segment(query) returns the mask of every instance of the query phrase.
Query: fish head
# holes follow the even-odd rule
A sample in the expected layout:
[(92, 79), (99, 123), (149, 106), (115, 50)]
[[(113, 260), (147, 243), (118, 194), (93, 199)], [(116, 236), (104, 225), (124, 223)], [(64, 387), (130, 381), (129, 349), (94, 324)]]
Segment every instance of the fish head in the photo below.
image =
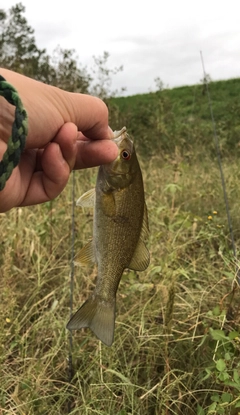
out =
[(105, 165), (101, 166), (106, 180), (112, 189), (118, 189), (126, 187), (131, 183), (136, 172), (138, 168), (138, 161), (136, 155), (135, 148), (132, 140), (129, 135), (126, 131), (126, 126), (122, 130), (114, 132), (114, 136), (113, 141), (117, 144), (118, 148), (118, 155), (116, 159), (112, 162)]

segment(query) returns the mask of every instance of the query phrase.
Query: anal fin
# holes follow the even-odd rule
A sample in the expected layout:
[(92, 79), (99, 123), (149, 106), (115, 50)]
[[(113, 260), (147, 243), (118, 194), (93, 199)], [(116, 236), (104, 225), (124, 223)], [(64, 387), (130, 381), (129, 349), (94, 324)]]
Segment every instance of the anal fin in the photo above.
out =
[(148, 214), (146, 204), (144, 204), (144, 212), (142, 226), (138, 243), (135, 250), (134, 254), (128, 267), (130, 269), (137, 271), (143, 271), (148, 267), (150, 260), (150, 255), (144, 241), (147, 239), (149, 232), (148, 218)]
[(93, 240), (91, 240), (84, 246), (76, 256), (74, 259), (75, 262), (85, 266), (96, 262), (95, 257), (94, 249)]
[(145, 270), (148, 266), (150, 261), (150, 255), (148, 250), (144, 242), (143, 242), (140, 238), (134, 253), (134, 254), (128, 267), (130, 269), (137, 271), (141, 271)]

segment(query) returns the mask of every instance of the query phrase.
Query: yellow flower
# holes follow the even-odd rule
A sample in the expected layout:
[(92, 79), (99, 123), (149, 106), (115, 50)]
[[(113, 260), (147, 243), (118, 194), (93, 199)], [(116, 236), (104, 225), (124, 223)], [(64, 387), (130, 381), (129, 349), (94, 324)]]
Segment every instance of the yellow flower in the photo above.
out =
[(217, 215), (218, 213), (215, 209), (213, 212), (214, 215)]
[(208, 217), (208, 220), (212, 220), (212, 216), (210, 214)]
[(7, 316), (6, 321), (8, 323), (12, 322), (11, 321)]

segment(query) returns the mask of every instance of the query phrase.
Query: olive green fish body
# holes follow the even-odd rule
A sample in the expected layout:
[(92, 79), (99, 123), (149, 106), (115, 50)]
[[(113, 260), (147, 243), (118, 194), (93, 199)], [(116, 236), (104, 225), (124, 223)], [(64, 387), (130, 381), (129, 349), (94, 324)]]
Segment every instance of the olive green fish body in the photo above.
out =
[[(128, 187), (120, 189), (116, 189), (108, 193), (97, 186), (96, 195), (96, 205), (94, 227), (94, 236), (96, 251), (98, 254), (98, 278), (96, 291), (103, 296), (107, 300), (115, 296), (124, 269), (129, 267), (133, 255), (140, 236), (142, 225), (144, 210), (144, 199), (142, 177), (139, 165)], [(100, 167), (98, 179), (101, 184), (102, 169)], [(97, 231), (103, 228), (104, 232)]]
[(82, 206), (89, 206), (94, 203), (94, 211), (93, 240), (79, 254), (80, 263), (96, 262), (98, 267), (98, 273), (96, 287), (92, 295), (75, 314), (68, 323), (68, 329), (78, 329), (84, 327), (90, 327), (101, 341), (110, 346), (113, 341), (114, 334), (116, 294), (123, 271), (127, 268), (138, 270), (143, 270), (147, 268), (149, 261), (149, 254), (144, 242), (148, 233), (147, 212), (145, 204), (142, 175), (133, 144), (125, 129), (115, 133), (115, 141), (119, 148), (119, 156), (114, 162), (100, 167), (95, 191), (89, 191), (78, 200)]

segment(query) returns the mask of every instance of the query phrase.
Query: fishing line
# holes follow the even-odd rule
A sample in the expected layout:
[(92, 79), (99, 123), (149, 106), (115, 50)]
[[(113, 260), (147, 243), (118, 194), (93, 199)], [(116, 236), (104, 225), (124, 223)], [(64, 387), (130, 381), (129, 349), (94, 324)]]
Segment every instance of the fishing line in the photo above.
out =
[[(73, 169), (72, 174), (72, 201), (71, 224), (71, 257), (70, 264), (71, 262), (70, 273), (70, 279), (69, 283), (70, 291), (69, 307), (70, 313), (70, 318), (72, 317), (73, 311), (73, 301), (74, 279), (74, 259), (75, 253), (74, 249), (75, 237), (75, 172)], [(69, 384), (70, 384), (74, 375), (73, 364), (72, 354), (73, 350), (73, 337), (72, 332), (70, 329), (68, 332), (69, 347), (68, 364), (68, 380)], [(71, 411), (71, 404), (72, 400), (70, 398), (68, 401), (68, 413), (72, 412)]]
[[(220, 172), (221, 180), (223, 191), (226, 210), (229, 230), (230, 234), (232, 247), (234, 258), (237, 264), (237, 257), (234, 237), (233, 232), (232, 223), (230, 213), (229, 205), (226, 188), (224, 176), (221, 159), (221, 155), (218, 136), (216, 130), (216, 125), (213, 113), (212, 105), (210, 96), (210, 92), (208, 86), (207, 74), (206, 73), (204, 63), (202, 51), (200, 51), (201, 60), (202, 64), (204, 78), (203, 81), (205, 85), (206, 89), (211, 118), (215, 146), (217, 157)], [(238, 266), (236, 264), (236, 280), (239, 285), (240, 283), (240, 271)]]

